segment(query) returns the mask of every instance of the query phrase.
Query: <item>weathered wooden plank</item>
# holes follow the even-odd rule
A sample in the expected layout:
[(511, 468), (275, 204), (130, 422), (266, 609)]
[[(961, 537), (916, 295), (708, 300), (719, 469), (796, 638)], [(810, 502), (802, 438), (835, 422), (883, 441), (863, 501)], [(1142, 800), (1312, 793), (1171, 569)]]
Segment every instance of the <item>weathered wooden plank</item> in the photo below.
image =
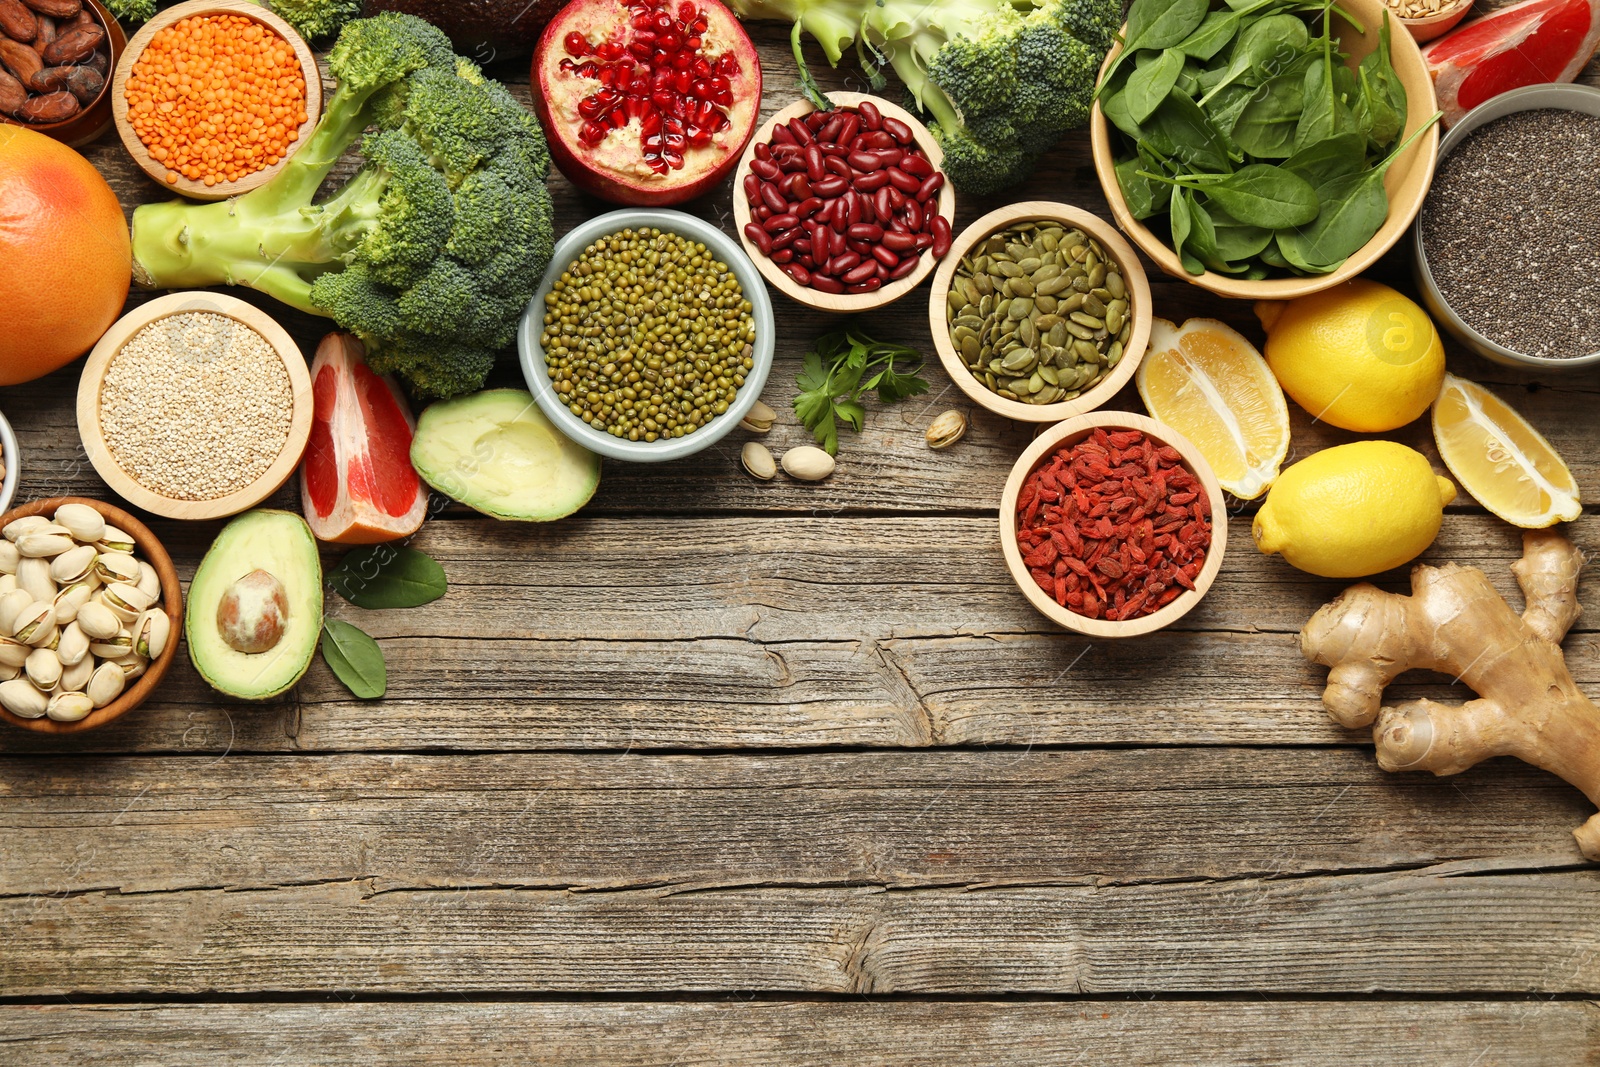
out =
[(24, 1006), (0, 1007), (0, 1039), (11, 1067), (143, 1067), (213, 1067), (220, 1051), (237, 1067), (375, 1062), (395, 1067), (522, 1067), (530, 1063), (585, 1067), (830, 1067), (842, 1063), (921, 1067), (931, 1061), (980, 1063), (997, 1067), (1078, 1067), (1089, 1062), (1134, 1067), (1270, 1064), (1280, 1067), (1392, 1067), (1398, 1063), (1472, 1064), (1476, 1067), (1572, 1067), (1600, 1063), (1600, 1010), (1591, 1002), (1317, 1001), (917, 1001), (869, 999), (842, 1001), (542, 1002), (376, 1003)]
[(1039, 993), (1258, 992), (1270, 993), (1587, 992), (1600, 986), (1600, 873), (1593, 870), (1451, 877), (1440, 871), (1146, 885), (916, 890), (749, 888), (667, 894), (648, 891), (590, 892), (454, 887), (386, 892), (364, 881), (234, 892), (207, 890), (127, 895), (97, 893), (0, 899), (8, 950), (0, 958), (0, 987), (13, 997), (94, 996), (161, 990), (175, 995), (268, 993), (611, 992)]
[(73, 893), (99, 889), (138, 893), (212, 887), (238, 889), (365, 879), (381, 889), (475, 885), (599, 889), (733, 885), (866, 883), (902, 888), (928, 885), (1087, 882), (1098, 884), (1429, 866), (1462, 858), (1524, 868), (1582, 863), (1570, 832), (1593, 812), (1579, 793), (1551, 776), (1507, 759), (1445, 783), (1428, 775), (1388, 775), (1358, 750), (1185, 749), (1052, 752), (809, 754), (782, 756), (523, 755), (170, 758), (11, 759), (0, 762), (0, 895)]

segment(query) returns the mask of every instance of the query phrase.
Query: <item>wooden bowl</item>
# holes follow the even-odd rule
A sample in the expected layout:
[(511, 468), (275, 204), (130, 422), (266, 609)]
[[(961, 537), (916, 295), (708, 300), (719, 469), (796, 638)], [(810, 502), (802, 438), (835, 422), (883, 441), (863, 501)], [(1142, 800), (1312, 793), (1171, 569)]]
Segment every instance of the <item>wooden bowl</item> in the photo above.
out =
[(25, 516), (54, 513), (60, 506), (71, 503), (87, 505), (100, 512), (107, 522), (131, 536), (136, 544), (136, 555), (154, 568), (161, 582), (163, 606), (172, 624), (172, 635), (163, 653), (151, 663), (145, 673), (114, 701), (76, 722), (62, 722), (48, 718), (26, 719), (0, 707), (0, 720), (35, 732), (51, 734), (79, 733), (105, 725), (141, 705), (164, 678), (176, 655), (183, 630), (183, 598), (181, 585), (170, 556), (148, 527), (128, 512), (105, 502), (79, 497), (61, 497), (36, 501), (19, 507), (0, 516), (0, 527)]
[(99, 0), (84, 0), (85, 5), (90, 8), (107, 35), (109, 72), (102, 90), (92, 103), (67, 120), (50, 124), (36, 124), (23, 122), (0, 113), (0, 124), (8, 123), (45, 134), (71, 147), (79, 147), (97, 139), (111, 126), (113, 119), (113, 76), (128, 40), (118, 22)]
[[(313, 407), (309, 374), (305, 359), (294, 341), (278, 323), (259, 309), (234, 297), (203, 291), (172, 293), (140, 305), (113, 324), (90, 353), (80, 381), (77, 402), (78, 427), (88, 458), (108, 486), (135, 506), (164, 517), (186, 520), (206, 520), (231, 516), (255, 506), (278, 490), (296, 470), (309, 439)], [(181, 500), (163, 495), (136, 481), (118, 462), (106, 442), (100, 420), (100, 392), (112, 359), (139, 330), (161, 319), (186, 312), (213, 312), (223, 314), (258, 332), (281, 357), (289, 375), (293, 406), (289, 436), (283, 451), (263, 475), (245, 488), (213, 500)]]
[[(1067, 629), (1093, 637), (1115, 638), (1134, 636), (1160, 630), (1179, 619), (1199, 603), (1219, 573), (1227, 540), (1227, 512), (1223, 492), (1207, 462), (1193, 444), (1168, 427), (1142, 415), (1120, 411), (1098, 411), (1078, 416), (1043, 430), (1017, 460), (1004, 487), (999, 517), (1002, 551), (1011, 576), (1031, 604), (1051, 620)], [(1212, 536), (1202, 568), (1195, 580), (1195, 586), (1152, 614), (1126, 621), (1094, 620), (1070, 611), (1045, 594), (1023, 562), (1016, 538), (1017, 501), (1023, 484), (1036, 467), (1062, 447), (1078, 443), (1099, 426), (1111, 430), (1137, 430), (1180, 451), (1183, 463), (1204, 487), (1211, 506)]]
[[(320, 117), (323, 87), (314, 54), (302, 37), (282, 18), (251, 0), (190, 0), (160, 11), (135, 34), (114, 69), (112, 103), (114, 118), (121, 140), (138, 165), (158, 184), (195, 200), (219, 200), (245, 193), (271, 180), (303, 144)], [(299, 136), (279, 162), (235, 181), (222, 181), (210, 187), (179, 175), (174, 183), (167, 180), (168, 167), (152, 158), (129, 121), (125, 86), (139, 57), (158, 32), (192, 15), (243, 15), (269, 28), (289, 43), (301, 65), (306, 85), (306, 122), (299, 127)]]
[[(934, 269), (936, 262), (930, 252), (924, 252), (918, 266), (910, 275), (865, 294), (828, 294), (799, 284), (756, 248), (744, 234), (744, 228), (753, 219), (742, 188), (735, 186), (733, 205), (738, 239), (762, 275), (772, 286), (802, 305), (826, 312), (851, 313), (872, 310), (892, 303), (916, 288)], [(854, 107), (865, 101), (873, 103), (884, 116), (897, 119), (911, 128), (915, 141), (936, 169), (942, 169), (943, 152), (924, 125), (905, 109), (876, 96), (843, 91), (826, 93), (828, 100), (838, 107)], [(757, 147), (770, 141), (774, 127), (817, 110), (809, 101), (802, 99), (779, 111), (760, 127), (750, 141), (735, 173), (740, 183), (748, 172)], [(939, 193), (939, 214), (954, 224), (956, 206), (954, 189), (948, 180)]]
[[(1047, 423), (1060, 421), (1096, 409), (1111, 399), (1134, 375), (1148, 345), (1152, 321), (1151, 298), (1148, 279), (1136, 253), (1113, 226), (1087, 211), (1062, 203), (1035, 201), (1015, 204), (993, 211), (977, 220), (958, 235), (949, 254), (935, 273), (929, 304), (929, 323), (936, 351), (952, 381), (973, 401), (993, 412), (1018, 421)], [(1095, 385), (1075, 399), (1052, 404), (1033, 405), (1000, 397), (972, 374), (951, 341), (946, 301), (959, 263), (976, 244), (1015, 223), (1031, 220), (1053, 220), (1083, 230), (1114, 258), (1122, 270), (1134, 324), (1120, 362)]]
[(1453, 29), (1472, 9), (1474, 0), (1455, 0), (1457, 1), (1436, 14), (1420, 18), (1409, 18), (1398, 16), (1399, 20), (1406, 28), (1413, 40), (1420, 44), (1434, 40)]
[[(1166, 241), (1132, 216), (1114, 171), (1113, 135), (1117, 136), (1096, 102), (1090, 116), (1091, 147), (1097, 175), (1118, 225), (1165, 273), (1229, 298), (1286, 300), (1332, 288), (1363, 273), (1403, 236), (1421, 207), (1433, 175), (1439, 140), (1438, 124), (1411, 144), (1389, 169), (1383, 183), (1389, 199), (1388, 217), (1375, 236), (1336, 270), (1323, 275), (1289, 276), (1253, 281), (1209, 271), (1199, 275), (1189, 275)], [(1391, 33), (1391, 61), (1407, 96), (1407, 122), (1399, 138), (1409, 137), (1438, 111), (1432, 80), (1415, 39), (1407, 34)], [(1381, 0), (1341, 0), (1340, 6), (1361, 21), (1367, 32), (1361, 35), (1341, 17), (1336, 17), (1335, 32), (1352, 68), (1377, 47), (1385, 8)], [(1120, 44), (1107, 55), (1107, 66), (1120, 50)]]

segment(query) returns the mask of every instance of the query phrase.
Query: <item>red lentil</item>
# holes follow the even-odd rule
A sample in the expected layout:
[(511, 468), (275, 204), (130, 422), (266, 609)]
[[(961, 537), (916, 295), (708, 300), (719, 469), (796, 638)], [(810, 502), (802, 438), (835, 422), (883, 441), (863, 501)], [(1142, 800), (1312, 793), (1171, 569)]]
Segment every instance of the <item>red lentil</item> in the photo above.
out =
[(1060, 605), (1084, 617), (1120, 621), (1152, 614), (1191, 588), (1205, 561), (1212, 529), (1209, 498), (1199, 480), (1183, 465), (1180, 453), (1138, 431), (1109, 431), (1098, 427), (1085, 439), (1057, 450), (1040, 464), (1024, 484), (1017, 501), (1017, 541), (1025, 563), (1037, 584)]

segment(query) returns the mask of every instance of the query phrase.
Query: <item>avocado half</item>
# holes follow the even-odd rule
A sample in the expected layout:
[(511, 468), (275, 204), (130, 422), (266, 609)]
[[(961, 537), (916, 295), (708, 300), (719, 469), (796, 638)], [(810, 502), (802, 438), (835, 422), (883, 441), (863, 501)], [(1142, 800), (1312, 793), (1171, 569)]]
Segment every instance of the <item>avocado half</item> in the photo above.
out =
[[(200, 564), (190, 585), (185, 630), (190, 658), (199, 674), (214, 688), (227, 695), (254, 700), (268, 699), (287, 691), (305, 674), (317, 649), (323, 624), (323, 593), (322, 570), (316, 541), (302, 517), (282, 510), (258, 509), (235, 518), (222, 530)], [(224, 641), (218, 625), (218, 608), (234, 583), (260, 569), (281, 582), (288, 608), (280, 638), (272, 648), (260, 653), (241, 653)]]

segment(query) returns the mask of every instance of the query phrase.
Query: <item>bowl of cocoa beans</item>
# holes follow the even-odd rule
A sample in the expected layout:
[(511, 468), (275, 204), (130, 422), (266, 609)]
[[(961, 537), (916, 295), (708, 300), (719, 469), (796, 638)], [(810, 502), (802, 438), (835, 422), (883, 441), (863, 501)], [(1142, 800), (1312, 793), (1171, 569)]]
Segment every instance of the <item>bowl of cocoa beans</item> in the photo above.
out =
[(757, 131), (740, 162), (733, 209), (741, 243), (767, 282), (800, 304), (826, 312), (861, 312), (885, 306), (915, 289), (950, 250), (956, 196), (941, 169), (943, 153), (929, 132), (909, 111), (866, 93), (827, 93), (828, 111), (803, 99), (778, 112)]
[(76, 148), (104, 134), (112, 122), (111, 73), (127, 42), (120, 25), (99, 0), (0, 0), (0, 121), (28, 127)]

